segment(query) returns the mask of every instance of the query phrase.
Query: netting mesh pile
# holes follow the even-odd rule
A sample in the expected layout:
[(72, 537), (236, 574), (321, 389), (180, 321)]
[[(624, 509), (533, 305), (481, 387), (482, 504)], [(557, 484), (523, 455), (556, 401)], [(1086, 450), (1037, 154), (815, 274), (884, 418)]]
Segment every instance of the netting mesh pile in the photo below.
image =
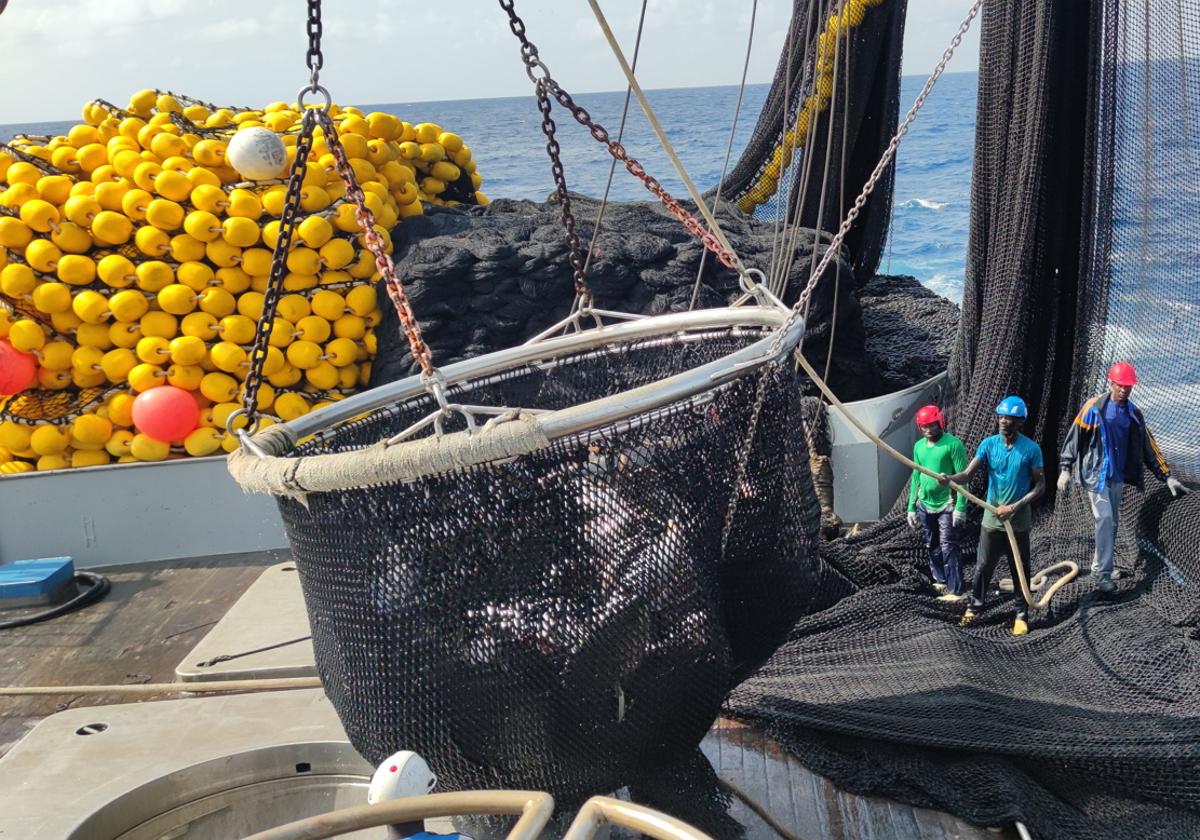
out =
[[(804, 435), (791, 434), (801, 395), (793, 373), (773, 368), (655, 413), (554, 443), (543, 452), (417, 482), (310, 496), (307, 506), (286, 499), (279, 502), (302, 581), (320, 677), (355, 747), (377, 763), (398, 749), (415, 749), (427, 759), (447, 789), (503, 787), (548, 790), (567, 808), (591, 795), (628, 786), (635, 797), (728, 833), (719, 808), (710, 815), (683, 786), (712, 773), (697, 748), (730, 688), (760, 665), (830, 583), (817, 579), (814, 541), (819, 514), (811, 483)], [(647, 384), (735, 351), (764, 335), (760, 330), (733, 329), (608, 346), (452, 390), (452, 401), (554, 410)], [(350, 424), (301, 446), (298, 455), (347, 451), (394, 435), (431, 410), (425, 397)], [(738, 469), (759, 387), (764, 396), (743, 472)], [(722, 548), (722, 527), (732, 512), (732, 527)]]
[[(1126, 489), (1115, 556), (1124, 573), (1114, 597), (1100, 597), (1091, 578), (1093, 518), (1079, 489), (1038, 506), (1032, 541), (1034, 570), (1061, 560), (1075, 560), (1084, 572), (1045, 609), (1034, 612), (1030, 636), (1012, 638), (1010, 596), (994, 594), (976, 626), (956, 626), (963, 607), (934, 601), (920, 543), (897, 514), (857, 536), (822, 545), (821, 558), (854, 583), (854, 594), (798, 623), (785, 647), (731, 696), (730, 711), (759, 724), (813, 768), (852, 792), (883, 794), (994, 826), (1023, 820), (1035, 838), (1187, 838), (1200, 836), (1200, 503), (1196, 495), (1176, 499), (1147, 472), (1145, 492)], [(995, 430), (994, 406), (1005, 394), (1020, 394), (1031, 404), (1027, 433), (1042, 445), (1052, 490), (1062, 439), (1082, 401), (1103, 389), (1105, 370), (1117, 358), (1134, 362), (1144, 383), (1133, 394), (1179, 478), (1197, 479), (1194, 415), (1197, 409), (1200, 287), (1189, 277), (1196, 247), (1195, 178), (1197, 107), (1194, 82), (1200, 43), (1198, 4), (995, 0), (984, 5), (970, 248), (962, 320), (950, 374), (957, 393), (950, 426), (971, 450)], [(969, 571), (979, 524), (975, 516), (963, 552)]]

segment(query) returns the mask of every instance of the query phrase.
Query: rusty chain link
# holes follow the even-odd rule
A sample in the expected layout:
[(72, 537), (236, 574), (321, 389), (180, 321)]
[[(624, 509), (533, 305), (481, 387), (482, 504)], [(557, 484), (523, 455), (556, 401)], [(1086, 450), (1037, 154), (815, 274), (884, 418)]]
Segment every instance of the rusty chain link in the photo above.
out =
[[(290, 171), (278, 235), (273, 254), (271, 268), (249, 360), (250, 369), (245, 381), (242, 412), (246, 415), (251, 432), (255, 427), (256, 421), (258, 392), (262, 382), (262, 373), (268, 353), (269, 341), (285, 277), (288, 271), (286, 263), (300, 210), (300, 197), (317, 119), (317, 110), (310, 109), (305, 111), (296, 145), (296, 153)], [(229, 431), (233, 432), (235, 420), (241, 412), (233, 412), (228, 421)]]
[[(387, 253), (383, 238), (375, 227), (375, 218), (365, 203), (365, 196), (355, 177), (327, 106), (305, 108), (289, 178), (271, 269), (249, 361), (250, 369), (245, 381), (243, 407), (231, 415), (227, 426), (231, 432), (238, 418), (243, 415), (248, 419), (250, 432), (256, 427), (258, 393), (269, 348), (269, 341), (287, 269), (287, 257), (290, 252), (300, 209), (300, 197), (316, 127), (320, 126), (339, 173), (346, 185), (346, 197), (354, 204), (356, 218), (363, 231), (362, 241), (375, 258), (375, 264), (383, 279), (415, 358), (427, 380), (435, 375), (430, 350), (424, 340), (409, 301), (396, 275), (394, 264)], [(319, 71), (324, 63), (319, 43), (322, 32), (320, 0), (308, 0), (307, 32), (309, 37), (309, 47), (306, 59), (310, 72), (310, 86), (301, 91), (324, 91), (319, 84)]]
[(354, 205), (356, 218), (363, 231), (364, 242), (375, 258), (375, 264), (384, 281), (387, 292), (394, 306), (414, 357), (426, 378), (432, 378), (435, 373), (430, 349), (424, 340), (410, 301), (397, 276), (393, 260), (386, 250), (384, 239), (376, 228), (373, 213), (366, 207), (364, 194), (357, 180), (340, 140), (333, 120), (324, 109), (315, 109), (337, 169), (345, 184), (347, 197)]
[[(543, 89), (547, 90), (561, 106), (569, 110), (575, 120), (588, 129), (594, 139), (606, 146), (611, 156), (621, 162), (632, 175), (642, 181), (647, 190), (657, 197), (671, 213), (727, 267), (735, 268), (736, 256), (727, 248), (692, 214), (682, 207), (678, 200), (665, 190), (657, 179), (647, 173), (639, 161), (630, 156), (622, 144), (612, 139), (606, 129), (591, 118), (590, 114), (571, 97), (552, 77), (548, 69), (539, 56), (537, 47), (528, 40), (524, 23), (515, 11), (515, 0), (498, 0), (501, 7), (508, 15), (510, 28), (521, 43), (520, 51), (529, 77), (538, 88), (539, 106), (548, 120), (548, 108), (542, 108)], [(572, 227), (568, 234), (569, 241), (573, 231)], [(565, 180), (561, 189), (565, 190)]]

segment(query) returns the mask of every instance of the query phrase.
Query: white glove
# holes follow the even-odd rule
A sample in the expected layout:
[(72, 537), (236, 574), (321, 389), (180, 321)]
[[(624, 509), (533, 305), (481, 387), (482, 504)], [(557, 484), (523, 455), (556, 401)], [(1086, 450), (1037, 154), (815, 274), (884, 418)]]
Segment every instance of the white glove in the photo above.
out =
[(1187, 494), (1191, 491), (1177, 479), (1173, 476), (1166, 479), (1166, 484), (1172, 495), (1176, 497)]
[(907, 514), (907, 522), (910, 529), (916, 530), (918, 526), (917, 513), (914, 511), (909, 511)]
[(1057, 488), (1059, 493), (1063, 493), (1067, 492), (1070, 484), (1070, 479), (1071, 477), (1069, 472), (1065, 470), (1060, 472), (1057, 481)]
[(966, 525), (967, 521), (967, 515), (965, 511), (955, 509), (952, 514), (952, 525), (956, 528), (960, 528)]

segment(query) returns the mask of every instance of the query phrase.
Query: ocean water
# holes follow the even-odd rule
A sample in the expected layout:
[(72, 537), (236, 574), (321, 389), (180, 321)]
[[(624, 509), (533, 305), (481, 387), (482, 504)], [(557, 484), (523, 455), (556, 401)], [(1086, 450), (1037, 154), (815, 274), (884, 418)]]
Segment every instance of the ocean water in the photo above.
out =
[[(941, 80), (899, 149), (892, 233), (880, 267), (882, 273), (914, 275), (935, 292), (960, 301), (965, 257), (977, 73), (946, 74)], [(530, 97), (432, 102), (370, 103), (361, 107), (393, 113), (410, 122), (432, 121), (460, 134), (471, 147), (484, 179), (483, 189), (489, 196), (543, 200), (554, 188), (535, 99)], [(648, 96), (691, 178), (703, 192), (716, 185), (721, 174), (738, 96), (737, 86), (649, 91)], [(599, 196), (604, 192), (612, 161), (606, 150), (562, 108), (554, 111), (568, 184), (573, 191)], [(686, 197), (686, 191), (634, 100), (630, 105), (623, 143), (672, 194)], [(624, 91), (579, 95), (576, 100), (616, 138), (625, 99)], [(733, 144), (732, 164), (749, 138), (769, 85), (749, 85), (744, 93)], [(609, 196), (620, 201), (650, 198), (643, 185), (618, 165)], [(0, 125), (0, 141), (19, 133), (61, 134), (72, 122)], [(923, 75), (902, 78), (901, 106), (906, 110), (924, 82)], [(118, 101), (123, 98), (114, 92), (97, 91)]]

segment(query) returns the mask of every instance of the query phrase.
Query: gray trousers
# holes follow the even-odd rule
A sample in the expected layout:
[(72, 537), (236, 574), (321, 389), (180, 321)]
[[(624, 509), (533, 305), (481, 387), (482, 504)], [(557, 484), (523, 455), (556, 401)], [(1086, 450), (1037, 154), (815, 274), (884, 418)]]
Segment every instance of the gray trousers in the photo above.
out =
[(1117, 482), (1108, 482), (1103, 492), (1087, 491), (1095, 523), (1095, 547), (1094, 562), (1101, 574), (1112, 574), (1114, 567), (1114, 547), (1117, 531), (1120, 506), (1125, 484)]

